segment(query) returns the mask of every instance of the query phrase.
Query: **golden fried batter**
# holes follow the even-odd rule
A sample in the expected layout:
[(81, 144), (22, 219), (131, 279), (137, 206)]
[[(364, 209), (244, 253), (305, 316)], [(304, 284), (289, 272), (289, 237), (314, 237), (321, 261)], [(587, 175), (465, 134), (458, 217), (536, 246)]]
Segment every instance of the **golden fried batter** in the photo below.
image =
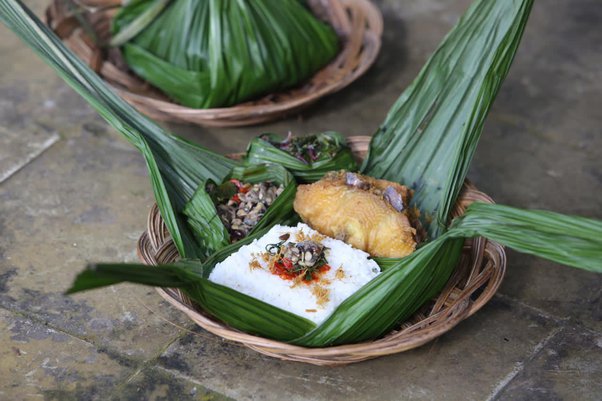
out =
[(341, 240), (376, 257), (403, 257), (413, 252), (417, 246), (414, 237), (416, 231), (410, 224), (407, 214), (407, 207), (410, 195), (406, 186), (384, 180), (379, 180), (353, 173), (339, 172), (329, 174), (315, 183), (298, 187), (294, 203), (294, 209), (306, 223), (321, 233)]

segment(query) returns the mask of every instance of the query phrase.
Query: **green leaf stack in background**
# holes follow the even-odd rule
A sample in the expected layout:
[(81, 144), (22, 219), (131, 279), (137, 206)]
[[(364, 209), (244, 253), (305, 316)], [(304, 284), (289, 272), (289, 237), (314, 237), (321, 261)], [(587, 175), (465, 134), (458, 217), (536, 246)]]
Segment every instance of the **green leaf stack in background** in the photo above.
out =
[(319, 20), (298, 0), (135, 0), (124, 5), (113, 19), (113, 44), (121, 46), (125, 61), (135, 73), (181, 104), (193, 108), (206, 108), (225, 107), (294, 86), (307, 79), (333, 59), (338, 51), (338, 39), (332, 28)]
[[(0, 0), (0, 18), (30, 45), (111, 124), (137, 147), (147, 160), (157, 201), (182, 257), (202, 259), (155, 267), (116, 264), (94, 265), (79, 275), (70, 291), (75, 292), (127, 281), (157, 286), (179, 287), (204, 309), (232, 327), (265, 337), (310, 347), (358, 342), (376, 338), (394, 328), (442, 289), (457, 263), (465, 237), (483, 236), (515, 249), (576, 267), (602, 272), (602, 222), (548, 212), (522, 210), (498, 205), (472, 204), (461, 218), (449, 222), (450, 209), (456, 200), (480, 136), (484, 120), (514, 56), (532, 5), (532, 0), (476, 0), (427, 63), (417, 78), (400, 97), (372, 140), (369, 155), (361, 169), (366, 174), (407, 184), (416, 191), (415, 205), (429, 217), (424, 222), (429, 229), (430, 240), (407, 258), (380, 260), (384, 272), (342, 303), (324, 323), (317, 327), (304, 319), (207, 280), (215, 264), (265, 232), (273, 222), (288, 223), (296, 217), (286, 209), (292, 198), (285, 198), (263, 225), (241, 241), (227, 245), (219, 224), (195, 228), (196, 223), (208, 222), (215, 218), (204, 189), (207, 181), (221, 182), (229, 176), (267, 179), (273, 166), (255, 165), (260, 162), (280, 165), (283, 172), (288, 168), (301, 179), (313, 180), (324, 173), (318, 169), (315, 177), (280, 151), (262, 139), (252, 142), (244, 164), (227, 160), (206, 149), (171, 136), (116, 97), (93, 72), (67, 50), (55, 36), (16, 0)], [(186, 207), (199, 206), (197, 222), (193, 224), (186, 220)], [(200, 230), (208, 230), (209, 240), (194, 241)]]

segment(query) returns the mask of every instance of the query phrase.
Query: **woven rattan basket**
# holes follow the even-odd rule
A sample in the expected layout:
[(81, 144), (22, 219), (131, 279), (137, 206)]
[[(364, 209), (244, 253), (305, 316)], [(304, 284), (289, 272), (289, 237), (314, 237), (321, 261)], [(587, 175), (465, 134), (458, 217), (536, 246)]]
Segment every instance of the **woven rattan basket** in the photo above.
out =
[[(498, 244), (482, 238), (475, 238), (465, 242), (463, 255), (454, 273), (446, 286), (436, 299), (424, 307), (396, 330), (377, 340), (363, 343), (322, 348), (305, 348), (247, 334), (231, 328), (216, 320), (197, 307), (177, 289), (158, 288), (159, 294), (177, 308), (189, 316), (193, 321), (206, 330), (224, 338), (244, 345), (261, 353), (277, 358), (319, 365), (343, 365), (412, 349), (432, 340), (446, 332), (481, 308), (494, 294), (501, 283), (505, 270), (506, 262), (504, 249)], [(154, 265), (174, 262), (178, 257), (178, 253), (170, 237), (156, 205), (150, 211), (147, 231), (143, 233), (139, 240), (137, 249), (139, 258), (146, 264)], [(453, 212), (454, 216), (462, 215), (467, 206), (474, 201), (493, 202), (488, 196), (467, 182)], [(356, 156), (361, 159), (367, 152), (370, 137), (365, 136), (349, 137), (348, 142)]]
[(222, 127), (252, 125), (284, 117), (305, 108), (322, 97), (342, 89), (366, 72), (375, 60), (380, 49), (383, 24), (379, 10), (369, 0), (313, 0), (309, 2), (315, 13), (330, 23), (336, 31), (342, 42), (342, 49), (337, 57), (302, 86), (286, 91), (271, 94), (260, 99), (225, 108), (194, 109), (173, 103), (161, 93), (129, 71), (118, 50), (99, 47), (90, 37), (80, 22), (83, 16), (101, 43), (106, 43), (109, 37), (110, 21), (120, 4), (120, 0), (78, 0), (88, 10), (80, 16), (76, 15), (72, 7), (66, 6), (65, 0), (54, 0), (46, 11), (46, 22), (68, 47), (115, 88), (129, 102), (140, 111), (157, 120), (187, 122), (201, 125)]

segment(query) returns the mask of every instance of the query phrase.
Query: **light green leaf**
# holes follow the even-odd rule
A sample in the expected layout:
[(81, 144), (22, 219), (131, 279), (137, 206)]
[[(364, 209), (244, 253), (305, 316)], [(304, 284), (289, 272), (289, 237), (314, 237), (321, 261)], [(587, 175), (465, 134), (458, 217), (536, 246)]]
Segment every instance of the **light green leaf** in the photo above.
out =
[(513, 207), (476, 202), (470, 205), (464, 216), (454, 220), (448, 234), (456, 237), (469, 237), (482, 236), (514, 249), (520, 252), (534, 255), (563, 264), (596, 272), (602, 272), (602, 221), (575, 216), (569, 216), (547, 211), (518, 209)]

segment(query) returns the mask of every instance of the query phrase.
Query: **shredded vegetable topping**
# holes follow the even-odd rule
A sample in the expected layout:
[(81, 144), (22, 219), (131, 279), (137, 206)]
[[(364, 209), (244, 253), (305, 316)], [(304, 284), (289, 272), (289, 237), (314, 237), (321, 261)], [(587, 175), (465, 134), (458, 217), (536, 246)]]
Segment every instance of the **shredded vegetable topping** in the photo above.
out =
[(280, 242), (266, 246), (266, 251), (269, 256), (269, 268), (272, 273), (277, 275), (284, 279), (292, 280), (296, 283), (301, 282), (309, 283), (320, 278), (320, 274), (330, 270), (325, 254), (328, 248), (317, 242), (309, 240), (298, 242), (286, 242), (290, 238), (290, 234), (286, 234), (280, 237)]

